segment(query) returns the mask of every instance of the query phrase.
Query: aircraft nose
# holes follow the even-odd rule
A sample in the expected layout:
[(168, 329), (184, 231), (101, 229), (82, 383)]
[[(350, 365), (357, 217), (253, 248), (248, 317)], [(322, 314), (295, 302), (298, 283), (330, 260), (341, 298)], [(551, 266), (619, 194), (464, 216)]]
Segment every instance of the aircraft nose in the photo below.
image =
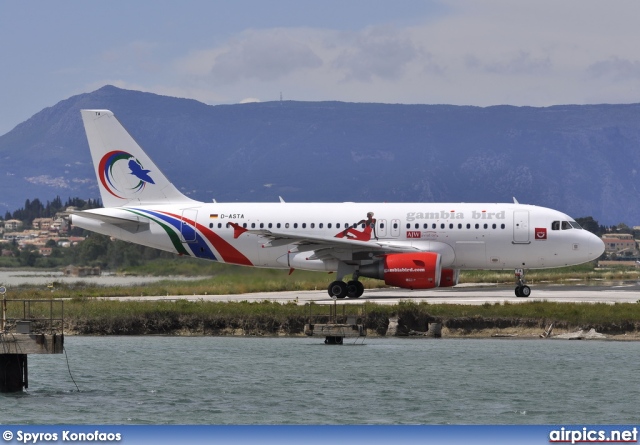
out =
[(604, 253), (605, 249), (605, 245), (602, 239), (591, 233), (588, 233), (589, 236), (587, 242), (587, 250), (589, 261), (596, 259)]

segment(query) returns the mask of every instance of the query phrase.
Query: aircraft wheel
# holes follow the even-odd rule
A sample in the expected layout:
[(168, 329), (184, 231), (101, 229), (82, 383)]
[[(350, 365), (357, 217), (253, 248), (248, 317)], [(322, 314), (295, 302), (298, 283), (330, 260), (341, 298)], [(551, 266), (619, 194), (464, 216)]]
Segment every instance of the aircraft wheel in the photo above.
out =
[(364, 286), (360, 281), (356, 281), (358, 288), (357, 297), (355, 298), (358, 298), (363, 295), (365, 288), (364, 290)]
[(515, 293), (516, 297), (522, 297), (523, 295), (521, 293), (521, 286), (517, 286), (515, 289)]
[(520, 288), (520, 296), (523, 297), (529, 297), (531, 293), (531, 289), (530, 287), (525, 285)]
[(364, 290), (364, 286), (360, 282), (356, 280), (352, 280), (347, 283), (347, 296), (350, 298), (358, 298), (363, 294)]
[(329, 297), (344, 298), (347, 296), (347, 284), (342, 281), (335, 281), (330, 284), (328, 288)]

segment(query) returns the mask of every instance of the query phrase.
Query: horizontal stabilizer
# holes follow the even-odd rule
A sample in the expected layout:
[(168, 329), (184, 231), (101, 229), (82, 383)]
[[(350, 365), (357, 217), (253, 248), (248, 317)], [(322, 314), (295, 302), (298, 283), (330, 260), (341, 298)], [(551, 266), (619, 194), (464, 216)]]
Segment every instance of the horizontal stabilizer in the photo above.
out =
[(71, 223), (74, 224), (81, 218), (85, 218), (111, 225), (116, 226), (131, 233), (138, 233), (149, 229), (149, 219), (142, 219), (138, 216), (127, 212), (126, 213), (122, 212), (117, 215), (109, 215), (102, 213), (98, 213), (95, 211), (81, 211), (72, 213), (70, 216)]

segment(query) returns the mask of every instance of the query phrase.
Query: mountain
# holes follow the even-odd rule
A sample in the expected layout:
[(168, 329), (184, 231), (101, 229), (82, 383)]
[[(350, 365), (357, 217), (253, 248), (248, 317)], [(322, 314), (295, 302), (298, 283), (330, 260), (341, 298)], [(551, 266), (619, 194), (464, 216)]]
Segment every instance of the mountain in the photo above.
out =
[(287, 201), (389, 201), (510, 202), (515, 195), (519, 202), (555, 208), (576, 217), (592, 216), (602, 224), (640, 224), (640, 181), (640, 104), (533, 107), (495, 106), (491, 107), (288, 101), (210, 106), (193, 100), (174, 98), (105, 86), (91, 93), (74, 96), (40, 112), (0, 138), (0, 214), (23, 206), (26, 199), (78, 196), (85, 199), (99, 197), (79, 110), (85, 108), (110, 108), (177, 187), (195, 199), (225, 201), (277, 201), (279, 194)]

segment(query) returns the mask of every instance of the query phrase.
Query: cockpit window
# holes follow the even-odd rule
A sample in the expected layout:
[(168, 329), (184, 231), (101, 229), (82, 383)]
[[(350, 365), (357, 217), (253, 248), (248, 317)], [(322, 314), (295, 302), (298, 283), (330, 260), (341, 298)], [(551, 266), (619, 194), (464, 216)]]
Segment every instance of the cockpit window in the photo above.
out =
[(569, 222), (573, 228), (578, 229), (582, 229), (582, 227), (575, 221), (569, 221)]
[(582, 227), (575, 221), (570, 220), (572, 221), (553, 221), (551, 224), (551, 229), (554, 230), (568, 230), (573, 228), (576, 229), (582, 229)]
[(554, 221), (551, 226), (552, 230), (560, 230), (578, 229), (582, 229), (582, 227), (575, 221)]

